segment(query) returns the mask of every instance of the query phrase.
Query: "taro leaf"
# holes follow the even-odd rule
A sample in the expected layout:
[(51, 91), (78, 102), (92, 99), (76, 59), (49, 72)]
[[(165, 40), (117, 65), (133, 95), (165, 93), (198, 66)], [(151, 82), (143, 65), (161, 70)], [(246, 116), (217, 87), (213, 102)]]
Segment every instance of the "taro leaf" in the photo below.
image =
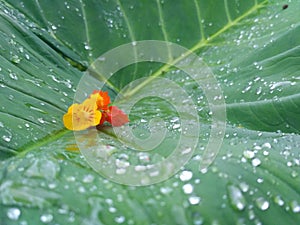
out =
[[(0, 1), (0, 58), (0, 91), (1, 97), (0, 128), (1, 145), (0, 204), (1, 224), (173, 224), (297, 224), (300, 220), (299, 156), (300, 130), (299, 115), (300, 111), (299, 80), (299, 42), (298, 1), (289, 1), (288, 9), (281, 9), (286, 1), (235, 1), (231, 0), (217, 1), (97, 1), (7, 1)], [(175, 42), (197, 53), (212, 69), (222, 87), (227, 105), (228, 122), (226, 135), (217, 158), (207, 171), (199, 172), (198, 168), (209, 127), (209, 113), (204, 94), (192, 81), (186, 80), (187, 75), (171, 67), (159, 76), (175, 81), (184, 88), (199, 108), (199, 115), (203, 124), (200, 137), (203, 141), (198, 146), (190, 162), (176, 175), (162, 183), (143, 187), (131, 187), (114, 183), (95, 173), (79, 153), (72, 132), (64, 130), (61, 118), (73, 100), (74, 93), (83, 71), (100, 55), (122, 44), (148, 39)], [(130, 124), (137, 127), (136, 135), (147, 135), (147, 120), (156, 115), (159, 107), (161, 116), (169, 121), (171, 131), (176, 128), (176, 116), (168, 106), (156, 99), (142, 102), (132, 111)], [(146, 63), (125, 68), (110, 80), (112, 91), (116, 93), (127, 84), (139, 77), (150, 76), (157, 71), (163, 72), (161, 64)], [(98, 147), (102, 149), (112, 146), (119, 152), (125, 151), (121, 143), (107, 132), (99, 132), (104, 144)], [(167, 141), (161, 150), (171, 150), (172, 139)]]

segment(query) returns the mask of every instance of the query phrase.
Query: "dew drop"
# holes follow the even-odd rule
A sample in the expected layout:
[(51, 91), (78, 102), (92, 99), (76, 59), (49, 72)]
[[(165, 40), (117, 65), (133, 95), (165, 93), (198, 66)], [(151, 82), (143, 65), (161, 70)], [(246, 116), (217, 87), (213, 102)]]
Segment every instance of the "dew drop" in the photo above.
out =
[(296, 178), (298, 176), (298, 172), (294, 170), (291, 172), (291, 176), (294, 178)]
[(69, 176), (65, 179), (69, 182), (73, 182), (77, 179), (73, 176)]
[(168, 193), (172, 192), (172, 188), (168, 187), (161, 187), (160, 190), (161, 193), (164, 194), (170, 194)]
[(259, 95), (262, 93), (262, 87), (258, 87), (256, 91), (256, 94)]
[(294, 213), (300, 213), (300, 206), (297, 201), (295, 201), (295, 200), (290, 203), (291, 208)]
[(263, 181), (263, 178), (258, 178), (257, 181), (257, 183), (263, 183), (264, 179)]
[(7, 217), (12, 220), (18, 220), (21, 214), (21, 213), (20, 209), (16, 208), (11, 208), (7, 210)]
[(192, 178), (193, 174), (191, 171), (184, 170), (186, 171), (182, 171), (179, 177), (181, 181), (188, 181)]
[(79, 186), (81, 187), (78, 187), (78, 192), (81, 193), (85, 193), (86, 191), (84, 187), (83, 186)]
[(261, 160), (257, 158), (254, 158), (252, 161), (252, 165), (255, 167), (259, 166), (261, 164)]
[(188, 199), (190, 204), (192, 205), (196, 205), (200, 203), (201, 199), (199, 196), (190, 196), (192, 197), (188, 197), (190, 198)]
[(280, 198), (282, 197), (278, 195), (274, 197), (274, 201), (277, 205), (282, 206), (284, 205), (284, 202), (282, 198)]
[(255, 218), (255, 214), (253, 210), (249, 210), (248, 214), (248, 218), (251, 220), (253, 220)]
[(204, 168), (200, 169), (200, 171), (202, 174), (206, 174), (208, 171), (208, 169), (207, 168)]
[(39, 123), (40, 122), (42, 124), (44, 124), (46, 121), (42, 118), (39, 118), (37, 119)]
[(83, 177), (83, 182), (86, 183), (90, 183), (94, 181), (94, 176), (90, 174), (86, 175)]
[(123, 216), (119, 216), (115, 218), (115, 222), (120, 224), (121, 223), (125, 222), (125, 217)]
[(268, 156), (269, 155), (269, 151), (264, 150), (263, 153), (264, 156)]
[(191, 194), (193, 191), (193, 186), (190, 184), (185, 184), (185, 186), (184, 184), (182, 188), (184, 193), (187, 194)]
[(14, 54), (11, 58), (11, 61), (16, 64), (20, 63), (21, 59), (19, 56), (15, 55)]
[(250, 159), (254, 158), (255, 154), (254, 151), (247, 150), (243, 152), (243, 156), (248, 159)]
[(260, 198), (257, 198), (255, 202), (256, 202), (257, 207), (263, 211), (267, 210), (269, 207), (269, 202), (262, 197), (258, 197)]
[(9, 73), (10, 78), (14, 80), (18, 80), (18, 78), (16, 74), (14, 73)]
[(10, 136), (3, 135), (2, 138), (4, 141), (9, 142), (10, 142), (12, 137)]
[(200, 213), (197, 212), (193, 214), (193, 224), (196, 225), (202, 225), (204, 221), (204, 220)]
[(244, 182), (241, 182), (239, 185), (239, 186), (242, 191), (243, 192), (247, 192), (249, 189), (249, 185)]
[(109, 207), (108, 209), (110, 213), (114, 213), (118, 210), (114, 207)]
[(142, 152), (138, 154), (138, 157), (141, 164), (146, 164), (150, 162), (150, 157), (148, 153), (146, 153)]
[(237, 187), (233, 185), (229, 185), (227, 188), (229, 200), (232, 207), (237, 210), (240, 211), (241, 211), (245, 208), (246, 204), (246, 201), (240, 189)]
[(84, 46), (85, 50), (91, 50), (91, 47), (86, 43), (84, 43)]
[(125, 168), (131, 165), (130, 164), (129, 162), (122, 159), (116, 159), (115, 163), (118, 168)]
[(53, 219), (53, 215), (48, 213), (46, 214), (41, 215), (40, 220), (44, 223), (50, 223)]
[(124, 168), (117, 168), (116, 170), (116, 174), (121, 175), (121, 174), (125, 174), (126, 173), (126, 169)]
[(271, 144), (269, 142), (264, 143), (261, 147), (264, 148), (272, 149), (270, 148), (272, 147)]
[(174, 129), (177, 129), (181, 127), (181, 125), (179, 124), (175, 124), (171, 127)]
[(134, 167), (135, 171), (140, 172), (140, 171), (144, 171), (148, 168), (146, 166), (142, 165), (137, 165)]

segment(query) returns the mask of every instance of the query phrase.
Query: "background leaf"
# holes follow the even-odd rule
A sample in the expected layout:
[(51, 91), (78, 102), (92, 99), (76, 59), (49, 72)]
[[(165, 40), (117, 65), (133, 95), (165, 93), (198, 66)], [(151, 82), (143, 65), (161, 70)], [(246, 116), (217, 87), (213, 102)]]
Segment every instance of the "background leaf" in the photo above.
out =
[[(1, 224), (68, 224), (221, 224), (297, 224), (300, 220), (299, 159), (299, 116), (300, 110), (298, 53), (299, 49), (298, 1), (290, 1), (288, 9), (282, 10), (283, 1), (175, 1), (41, 1), (0, 1), (0, 58), (0, 84), (1, 106), (0, 110), (1, 164), (0, 184)], [(226, 135), (218, 156), (208, 171), (199, 172), (198, 168), (204, 146), (208, 138), (210, 117), (204, 94), (182, 73), (170, 68), (159, 76), (174, 80), (185, 88), (200, 110), (199, 115), (203, 121), (202, 140), (195, 151), (192, 159), (177, 175), (162, 183), (144, 187), (132, 187), (116, 184), (103, 178), (90, 168), (78, 151), (72, 132), (66, 131), (61, 121), (62, 116), (72, 102), (76, 87), (83, 73), (94, 60), (105, 52), (125, 43), (149, 39), (175, 42), (199, 54), (212, 69), (218, 80), (226, 97), (228, 120)], [(137, 106), (130, 116), (132, 126), (139, 127), (138, 134), (147, 133), (147, 126), (143, 124), (154, 116), (158, 106), (162, 109), (161, 116), (168, 120), (172, 129), (172, 110), (162, 103), (154, 100), (143, 102)], [(117, 73), (112, 79), (112, 92), (116, 93), (128, 83), (140, 77), (149, 77), (156, 71), (160, 71), (162, 65), (157, 63), (145, 63), (131, 66)], [(120, 143), (109, 135), (101, 133), (103, 144), (125, 152)]]

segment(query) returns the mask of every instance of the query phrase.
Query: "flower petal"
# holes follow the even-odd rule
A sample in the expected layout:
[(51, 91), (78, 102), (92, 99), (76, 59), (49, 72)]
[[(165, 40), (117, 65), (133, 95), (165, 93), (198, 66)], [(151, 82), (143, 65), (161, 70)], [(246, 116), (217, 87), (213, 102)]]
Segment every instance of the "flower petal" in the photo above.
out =
[(109, 111), (107, 119), (108, 122), (111, 123), (112, 126), (117, 126), (115, 127), (121, 126), (129, 122), (129, 118), (128, 118), (127, 114), (126, 114), (116, 106), (110, 106), (109, 109)]
[(63, 120), (64, 124), (67, 129), (77, 131), (86, 129), (92, 126), (96, 126), (100, 121), (102, 115), (100, 111), (97, 110), (96, 99), (92, 98), (91, 99), (87, 99), (81, 104), (74, 104), (70, 107), (69, 108), (67, 113), (63, 116)]
[(94, 90), (90, 97), (93, 98), (96, 96), (97, 98), (97, 103), (98, 109), (103, 110), (107, 110), (108, 108), (109, 103), (110, 105), (110, 98), (108, 94), (108, 92), (98, 91), (99, 90)]

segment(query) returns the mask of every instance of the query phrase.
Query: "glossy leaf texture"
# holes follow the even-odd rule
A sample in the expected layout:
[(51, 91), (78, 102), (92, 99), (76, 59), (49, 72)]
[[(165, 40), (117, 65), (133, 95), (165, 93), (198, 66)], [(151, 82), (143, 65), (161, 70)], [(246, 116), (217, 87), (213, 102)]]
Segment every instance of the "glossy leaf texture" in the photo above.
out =
[[(1, 162), (0, 185), (0, 216), (2, 224), (204, 224), (297, 224), (300, 219), (300, 150), (300, 137), (299, 52), (299, 40), (298, 1), (289, 1), (289, 8), (283, 9), (284, 1), (235, 1), (231, 0), (217, 1), (194, 0), (174, 1), (95, 1), (74, 0), (70, 1), (22, 1), (6, 0), (0, 2), (0, 94), (1, 98), (0, 117), (0, 152)], [(171, 67), (162, 72), (162, 63), (146, 63), (129, 66), (112, 77), (109, 89), (112, 97), (128, 84), (141, 76), (150, 80), (155, 71), (161, 71), (159, 76), (173, 80), (186, 90), (198, 107), (202, 128), (200, 137), (203, 142), (198, 145), (190, 162), (175, 175), (165, 182), (143, 187), (131, 187), (114, 183), (104, 178), (91, 169), (79, 152), (72, 133), (63, 128), (62, 117), (73, 100), (77, 85), (85, 71), (99, 56), (120, 45), (141, 40), (162, 40), (177, 43), (201, 56), (217, 77), (225, 97), (228, 123), (224, 140), (217, 158), (207, 171), (199, 172), (198, 167), (204, 145), (207, 141), (209, 129), (209, 109), (205, 101), (205, 95), (184, 73)], [(147, 120), (158, 115), (168, 120), (169, 130), (179, 136), (176, 116), (169, 107), (159, 100), (143, 101), (130, 115), (130, 125), (136, 128), (137, 135), (147, 135)], [(117, 152), (126, 152), (122, 144), (108, 132), (100, 132), (103, 143), (99, 148), (113, 147)], [(170, 137), (157, 151), (170, 151), (174, 140)], [(131, 98), (130, 92), (124, 92), (125, 97)]]

